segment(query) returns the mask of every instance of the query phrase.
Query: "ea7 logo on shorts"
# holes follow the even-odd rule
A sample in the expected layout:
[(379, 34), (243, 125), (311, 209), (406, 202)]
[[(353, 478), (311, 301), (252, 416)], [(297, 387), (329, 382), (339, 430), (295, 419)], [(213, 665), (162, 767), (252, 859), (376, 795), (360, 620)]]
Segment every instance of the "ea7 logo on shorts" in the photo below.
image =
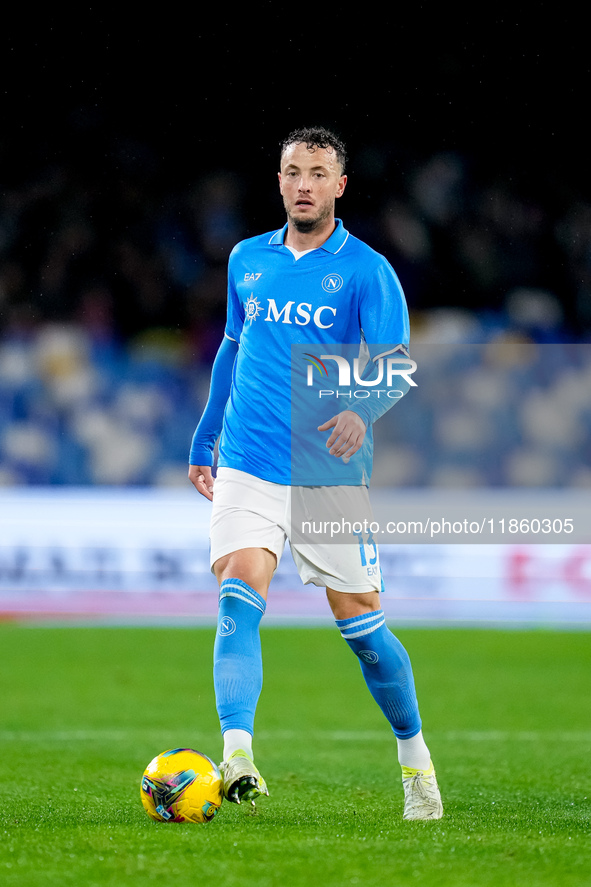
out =
[(228, 617), (223, 617), (220, 623), (218, 632), (220, 636), (228, 636), (233, 634), (236, 630), (236, 624), (232, 618)]
[(323, 290), (329, 293), (335, 293), (339, 291), (344, 284), (343, 278), (337, 274), (332, 274), (326, 276), (322, 281), (322, 286)]

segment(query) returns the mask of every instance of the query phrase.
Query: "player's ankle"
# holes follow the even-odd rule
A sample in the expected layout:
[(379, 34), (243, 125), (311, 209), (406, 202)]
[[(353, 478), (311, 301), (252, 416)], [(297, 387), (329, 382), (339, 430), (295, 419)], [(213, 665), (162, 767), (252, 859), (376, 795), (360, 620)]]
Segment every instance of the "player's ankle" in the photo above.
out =
[(417, 770), (427, 770), (430, 765), (430, 752), (425, 742), (421, 730), (419, 733), (412, 737), (407, 739), (397, 737), (398, 753), (398, 759), (401, 766)]
[(241, 729), (229, 729), (223, 734), (224, 746), (223, 759), (227, 761), (233, 753), (239, 750), (244, 751), (248, 757), (253, 758), (252, 747), (252, 737), (250, 733)]

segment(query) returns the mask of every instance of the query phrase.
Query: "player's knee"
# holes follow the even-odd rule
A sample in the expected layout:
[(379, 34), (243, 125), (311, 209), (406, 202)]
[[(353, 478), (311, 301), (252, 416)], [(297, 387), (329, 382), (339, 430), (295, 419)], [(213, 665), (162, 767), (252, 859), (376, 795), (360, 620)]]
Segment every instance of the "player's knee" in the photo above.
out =
[(327, 598), (333, 614), (336, 620), (354, 618), (380, 609), (380, 601), (378, 592), (372, 591), (365, 593), (353, 593), (341, 592), (326, 587)]
[(219, 584), (228, 578), (240, 579), (252, 588), (266, 600), (269, 585), (276, 566), (276, 556), (267, 549), (240, 549), (218, 559), (213, 566), (214, 573)]

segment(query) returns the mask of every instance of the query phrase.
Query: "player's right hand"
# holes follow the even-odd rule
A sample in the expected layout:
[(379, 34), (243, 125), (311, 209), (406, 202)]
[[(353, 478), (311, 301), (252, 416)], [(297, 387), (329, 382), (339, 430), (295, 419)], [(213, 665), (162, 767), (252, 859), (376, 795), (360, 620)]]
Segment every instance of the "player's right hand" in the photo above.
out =
[(213, 497), (214, 479), (212, 474), (212, 470), (210, 466), (202, 466), (190, 465), (188, 473), (189, 479), (199, 493), (212, 502)]

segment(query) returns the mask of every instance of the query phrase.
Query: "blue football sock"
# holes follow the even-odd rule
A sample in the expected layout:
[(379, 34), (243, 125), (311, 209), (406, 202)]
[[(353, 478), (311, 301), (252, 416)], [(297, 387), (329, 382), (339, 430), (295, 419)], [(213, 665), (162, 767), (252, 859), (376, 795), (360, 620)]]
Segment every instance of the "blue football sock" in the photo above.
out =
[(342, 636), (359, 659), (363, 675), (370, 691), (391, 725), (396, 736), (402, 739), (413, 737), (420, 731), (421, 725), (413, 675), (409, 657), (404, 647), (386, 626), (383, 610), (378, 610), (348, 619), (335, 620)]
[(241, 729), (253, 734), (255, 710), (262, 687), (262, 662), (259, 625), (266, 608), (266, 601), (246, 583), (239, 579), (231, 578), (223, 581), (220, 588), (218, 625), (214, 647), (214, 684), (217, 708), (222, 734), (231, 729)]

